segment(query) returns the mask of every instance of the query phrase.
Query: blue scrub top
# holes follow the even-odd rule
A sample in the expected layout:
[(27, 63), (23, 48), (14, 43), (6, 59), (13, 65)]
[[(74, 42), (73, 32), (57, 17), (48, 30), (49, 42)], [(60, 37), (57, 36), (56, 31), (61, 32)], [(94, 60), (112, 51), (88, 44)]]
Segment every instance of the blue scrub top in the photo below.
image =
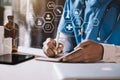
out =
[[(84, 0), (66, 0), (66, 1), (63, 12), (59, 25), (58, 30), (59, 31), (67, 35), (69, 35), (75, 38), (76, 42), (76, 44), (78, 44), (84, 40), (92, 40), (101, 43), (106, 43), (111, 44), (120, 45), (120, 18), (118, 21), (118, 16), (120, 12), (120, 8), (118, 4), (114, 2), (112, 2), (112, 0), (85, 0), (84, 4), (83, 1)], [(97, 40), (98, 34), (100, 33), (99, 37), (100, 35), (101, 40)], [(109, 5), (111, 6), (107, 12), (107, 9)], [(116, 0), (113, 0), (114, 1)]]

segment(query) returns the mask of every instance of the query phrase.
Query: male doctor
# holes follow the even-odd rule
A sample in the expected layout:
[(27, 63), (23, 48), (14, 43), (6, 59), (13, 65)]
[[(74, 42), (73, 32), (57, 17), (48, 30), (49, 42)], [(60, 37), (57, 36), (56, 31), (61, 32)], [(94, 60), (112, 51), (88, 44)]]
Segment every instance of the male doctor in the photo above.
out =
[(57, 55), (58, 55), (63, 52), (63, 53), (67, 53), (71, 52), (72, 54), (65, 57), (63, 59), (64, 62), (98, 62), (102, 60), (102, 61), (107, 62), (120, 62), (120, 19), (119, 12), (120, 14), (120, 7), (119, 0), (66, 0), (66, 2), (64, 8), (63, 14), (61, 18), (61, 20), (59, 24), (58, 31), (56, 39), (53, 39), (49, 38), (42, 44), (44, 45), (43, 48), (44, 53), (49, 57), (54, 57)]

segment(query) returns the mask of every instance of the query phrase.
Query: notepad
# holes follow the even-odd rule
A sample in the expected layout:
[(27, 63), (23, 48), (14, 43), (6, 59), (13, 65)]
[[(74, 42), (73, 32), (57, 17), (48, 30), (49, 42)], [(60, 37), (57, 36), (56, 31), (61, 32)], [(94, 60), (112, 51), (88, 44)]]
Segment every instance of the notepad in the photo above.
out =
[(46, 56), (38, 56), (34, 59), (42, 61), (55, 62), (62, 62), (62, 59), (67, 56), (70, 55), (79, 50), (83, 48), (79, 48), (69, 53), (64, 54), (63, 56), (54, 58), (50, 58)]
[(63, 59), (61, 57), (59, 58), (55, 58), (43, 57), (37, 57), (34, 59), (42, 61), (55, 62), (59, 62)]

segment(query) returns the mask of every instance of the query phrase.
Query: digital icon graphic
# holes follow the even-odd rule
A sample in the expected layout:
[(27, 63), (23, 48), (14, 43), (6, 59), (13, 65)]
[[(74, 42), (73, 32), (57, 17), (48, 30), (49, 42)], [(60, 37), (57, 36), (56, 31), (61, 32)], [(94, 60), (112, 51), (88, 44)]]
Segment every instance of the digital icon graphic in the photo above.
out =
[(78, 9), (74, 9), (73, 12), (74, 17), (75, 16), (79, 16), (80, 14), (80, 10)]
[(73, 22), (75, 26), (75, 28), (80, 28), (83, 22), (83, 19), (80, 17), (75, 17), (73, 20)]
[(49, 21), (49, 22), (53, 21), (54, 17), (53, 13), (49, 12), (45, 12), (44, 16), (43, 16), (45, 21)]
[(47, 33), (52, 33), (54, 31), (54, 27), (53, 24), (49, 23), (46, 23), (43, 28), (44, 32)]
[(72, 20), (72, 16), (70, 11), (68, 10), (69, 11), (65, 11), (64, 14), (64, 19), (67, 21), (71, 21)]
[(55, 7), (55, 3), (53, 1), (49, 1), (47, 5), (47, 6), (49, 9), (53, 9)]
[(57, 16), (61, 16), (63, 11), (63, 6), (61, 5), (56, 5), (53, 11), (55, 12), (53, 13)]
[(51, 20), (51, 18), (50, 14), (47, 14), (46, 16), (46, 20)]
[(65, 28), (64, 28), (66, 32), (73, 32), (73, 27), (72, 23), (66, 23), (65, 26)]
[(35, 27), (40, 28), (42, 28), (43, 24), (44, 26), (44, 21), (42, 17), (38, 17), (37, 19), (36, 17), (35, 23)]
[(98, 26), (99, 24), (99, 20), (97, 18), (93, 18), (92, 23), (94, 26)]

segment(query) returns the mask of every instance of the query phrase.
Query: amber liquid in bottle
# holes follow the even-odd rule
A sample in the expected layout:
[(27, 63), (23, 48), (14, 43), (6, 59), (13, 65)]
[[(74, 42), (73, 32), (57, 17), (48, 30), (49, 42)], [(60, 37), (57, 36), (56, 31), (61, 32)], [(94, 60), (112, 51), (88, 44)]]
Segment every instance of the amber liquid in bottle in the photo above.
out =
[(17, 52), (18, 48), (19, 38), (19, 28), (17, 24), (13, 22), (15, 21), (13, 21), (14, 17), (13, 16), (9, 16), (7, 17), (8, 19), (8, 23), (4, 25), (4, 30), (5, 28), (4, 32), (5, 30), (4, 35), (5, 38), (11, 37), (12, 39), (12, 52)]

